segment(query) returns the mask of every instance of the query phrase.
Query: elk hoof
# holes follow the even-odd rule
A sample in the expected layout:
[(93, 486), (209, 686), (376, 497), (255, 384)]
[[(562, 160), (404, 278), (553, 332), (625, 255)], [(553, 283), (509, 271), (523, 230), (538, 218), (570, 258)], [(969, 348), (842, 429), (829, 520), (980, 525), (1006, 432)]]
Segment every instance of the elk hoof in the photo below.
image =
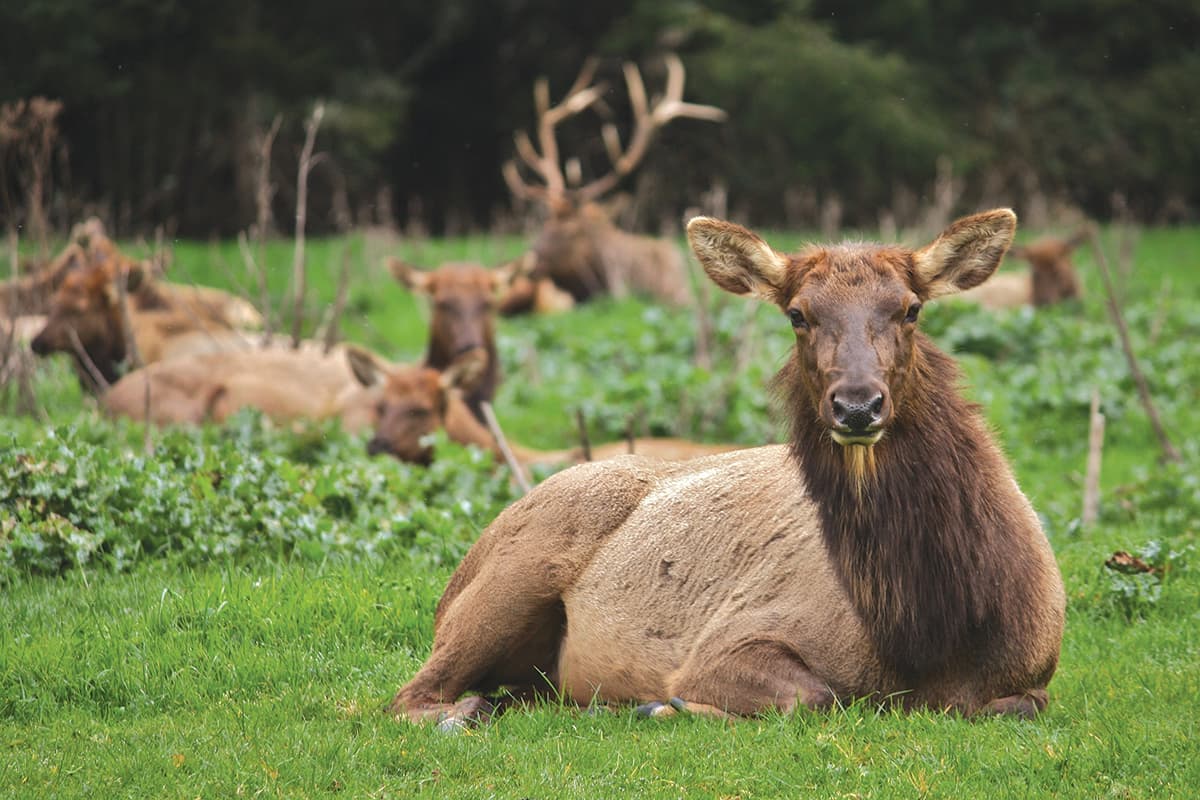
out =
[(666, 704), (655, 701), (636, 706), (635, 713), (639, 716), (647, 718), (672, 716), (678, 711), (672, 704)]
[(482, 697), (475, 696), (464, 699), (455, 704), (452, 709), (439, 715), (436, 725), (437, 730), (446, 733), (458, 733), (470, 728), (476, 727), (489, 721), (495, 709), (492, 703)]

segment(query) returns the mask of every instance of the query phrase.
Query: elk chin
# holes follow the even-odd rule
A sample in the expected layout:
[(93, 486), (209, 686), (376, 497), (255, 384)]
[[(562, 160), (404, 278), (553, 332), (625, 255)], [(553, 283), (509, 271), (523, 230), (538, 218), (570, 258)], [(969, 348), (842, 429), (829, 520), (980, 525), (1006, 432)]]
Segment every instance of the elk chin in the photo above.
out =
[(864, 436), (849, 436), (834, 430), (830, 431), (831, 438), (838, 444), (842, 446), (848, 477), (857, 497), (861, 498), (864, 490), (875, 474), (876, 464), (874, 450), (874, 445), (883, 437), (884, 431), (881, 429)]

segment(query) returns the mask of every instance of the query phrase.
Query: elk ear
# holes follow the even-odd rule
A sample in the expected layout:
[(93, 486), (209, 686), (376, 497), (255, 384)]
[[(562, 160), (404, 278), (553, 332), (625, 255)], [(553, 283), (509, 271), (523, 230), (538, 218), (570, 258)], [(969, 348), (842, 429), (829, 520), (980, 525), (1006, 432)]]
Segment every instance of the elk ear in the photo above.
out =
[(1013, 239), (1016, 225), (1016, 214), (1010, 209), (998, 209), (962, 218), (952, 224), (932, 242), (914, 253), (916, 285), (913, 289), (926, 300), (962, 291), (981, 284), (995, 271)]
[(381, 382), (389, 367), (384, 361), (374, 354), (358, 346), (347, 345), (345, 351), (347, 362), (354, 376), (363, 387), (370, 387)]
[(421, 270), (396, 258), (389, 258), (387, 262), (389, 270), (395, 279), (411, 291), (420, 293), (429, 294), (432, 286), (432, 274)]
[(486, 350), (480, 346), (469, 350), (458, 356), (440, 375), (439, 384), (444, 392), (454, 389), (466, 392), (473, 390), (485, 377), (488, 364), (488, 355)]
[(707, 217), (695, 217), (688, 223), (687, 232), (690, 245), (708, 276), (719, 286), (729, 292), (741, 295), (752, 294), (774, 303), (776, 291), (784, 285), (788, 259), (774, 250), (756, 234), (736, 224)]
[(518, 279), (530, 277), (538, 265), (538, 257), (535, 251), (529, 251), (521, 256), (498, 267), (492, 271), (495, 289), (499, 293), (507, 292)]

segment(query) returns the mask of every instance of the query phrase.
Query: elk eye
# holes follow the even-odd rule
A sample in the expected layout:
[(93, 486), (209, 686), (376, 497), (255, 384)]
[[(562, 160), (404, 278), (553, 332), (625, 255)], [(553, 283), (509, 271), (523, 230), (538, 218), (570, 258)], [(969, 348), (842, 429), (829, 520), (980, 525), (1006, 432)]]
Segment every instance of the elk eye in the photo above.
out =
[(793, 327), (797, 329), (807, 330), (809, 328), (809, 324), (805, 318), (801, 310), (797, 308), (790, 308), (787, 313)]
[(904, 323), (914, 323), (917, 321), (919, 313), (922, 307), (921, 303), (913, 303), (908, 309), (904, 319)]

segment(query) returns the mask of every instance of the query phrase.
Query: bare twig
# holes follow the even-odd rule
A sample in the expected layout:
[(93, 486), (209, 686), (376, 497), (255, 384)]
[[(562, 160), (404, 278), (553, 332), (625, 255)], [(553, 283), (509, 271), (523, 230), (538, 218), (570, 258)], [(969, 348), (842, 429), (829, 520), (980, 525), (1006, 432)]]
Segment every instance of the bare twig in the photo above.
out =
[(271, 310), (271, 301), (267, 279), (265, 245), (271, 224), (271, 204), (275, 191), (275, 187), (270, 180), (271, 155), (275, 138), (280, 128), (282, 116), (277, 113), (270, 127), (263, 135), (259, 144), (259, 169), (257, 178), (255, 240), (258, 253), (257, 262), (261, 269), (257, 272), (259, 286), (260, 306), (264, 322), (264, 340), (269, 342), (273, 329), (273, 320)]
[(1180, 455), (1169, 439), (1152, 399), (1147, 382), (1134, 353), (1126, 324), (1118, 306), (1106, 255), (1101, 245), (1096, 228), (1092, 225), (1089, 229), (1089, 237), (1104, 284), (1109, 311), (1113, 318), (1126, 359), (1138, 389), (1141, 402), (1150, 420), (1162, 448), (1165, 460), (1178, 463)]
[(694, 361), (696, 366), (707, 370), (712, 368), (712, 358), (714, 331), (710, 306), (711, 293), (709, 289), (709, 282), (703, 279), (695, 282), (696, 302), (696, 341)]
[(67, 330), (72, 346), (79, 361), (98, 389), (100, 394), (107, 392), (111, 387), (87, 352), (73, 327), (69, 327)]
[(343, 249), (340, 270), (335, 299), (326, 329), (324, 345), (324, 353), (328, 354), (336, 344), (340, 336), (339, 327), (340, 319), (347, 301), (350, 272), (350, 251), (348, 246)]
[(128, 301), (127, 280), (128, 272), (122, 269), (118, 269), (116, 279), (118, 294), (118, 307), (121, 318), (123, 335), (126, 342), (126, 352), (134, 368), (140, 368), (143, 364), (139, 348), (135, 338)]
[(523, 493), (528, 493), (532, 487), (521, 465), (512, 452), (496, 418), (493, 408), (489, 402), (483, 400), (481, 407), (488, 428), (513, 475)]
[(317, 103), (305, 127), (306, 134), (299, 161), (295, 224), (295, 238), (293, 262), (293, 291), (294, 295), (292, 329), (292, 345), (294, 349), (299, 347), (303, 322), (303, 310), (306, 291), (305, 258), (305, 231), (307, 211), (307, 189), (309, 173), (314, 163), (313, 150), (317, 133), (324, 115), (325, 108), (323, 103)]
[(1098, 517), (1100, 494), (1100, 475), (1105, 424), (1105, 416), (1100, 411), (1100, 394), (1098, 388), (1093, 390), (1089, 418), (1089, 443), (1086, 470), (1085, 485), (1081, 523), (1086, 528), (1094, 524)]
[(582, 408), (576, 408), (576, 419), (580, 437), (581, 452), (584, 461), (589, 462), (592, 460), (592, 455), (585, 417)]

